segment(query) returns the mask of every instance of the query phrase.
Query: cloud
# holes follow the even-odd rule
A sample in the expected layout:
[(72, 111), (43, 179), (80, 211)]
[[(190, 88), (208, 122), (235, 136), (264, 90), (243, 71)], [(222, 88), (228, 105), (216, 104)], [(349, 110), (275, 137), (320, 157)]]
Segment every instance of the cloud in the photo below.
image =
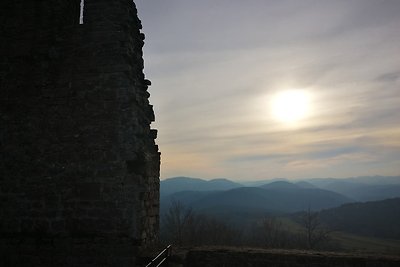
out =
[[(153, 82), (150, 92), (157, 119), (153, 126), (159, 129), (158, 143), (162, 152), (162, 177), (193, 174), (198, 177), (234, 177), (265, 178), (275, 176), (341, 176), (374, 173), (398, 175), (400, 143), (400, 60), (400, 37), (397, 32), (400, 25), (400, 2), (396, 0), (317, 1), (313, 0), (298, 1), (294, 0), (272, 1), (257, 0), (246, 2), (235, 0), (208, 1), (160, 0), (137, 0), (137, 4), (147, 38), (144, 52), (146, 74)], [(312, 115), (296, 127), (288, 128), (274, 121), (269, 114), (268, 99), (274, 92), (292, 87), (308, 89), (313, 95)]]
[(226, 161), (235, 163), (247, 161), (264, 161), (278, 159), (283, 159), (292, 156), (291, 154), (260, 154), (256, 155), (240, 156), (230, 158)]

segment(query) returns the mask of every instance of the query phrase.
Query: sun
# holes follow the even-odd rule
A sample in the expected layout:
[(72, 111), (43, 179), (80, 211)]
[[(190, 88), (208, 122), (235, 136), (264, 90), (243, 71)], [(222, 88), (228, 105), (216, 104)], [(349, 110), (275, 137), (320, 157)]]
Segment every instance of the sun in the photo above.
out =
[(271, 100), (271, 112), (274, 119), (281, 122), (289, 124), (296, 123), (304, 119), (309, 116), (310, 110), (310, 93), (305, 90), (295, 89), (278, 92), (274, 95)]

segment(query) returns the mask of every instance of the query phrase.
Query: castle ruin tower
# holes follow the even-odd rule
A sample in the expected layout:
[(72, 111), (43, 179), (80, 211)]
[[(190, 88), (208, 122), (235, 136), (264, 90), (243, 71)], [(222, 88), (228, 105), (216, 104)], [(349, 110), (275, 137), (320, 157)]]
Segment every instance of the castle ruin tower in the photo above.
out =
[(142, 49), (145, 40), (135, 5), (131, 0), (1, 0), (0, 6), (0, 266), (58, 266), (136, 266), (138, 250), (152, 244), (157, 240), (159, 215), (159, 178), (160, 156), (155, 141), (157, 131), (150, 128), (154, 115), (147, 90), (150, 82), (144, 78)]

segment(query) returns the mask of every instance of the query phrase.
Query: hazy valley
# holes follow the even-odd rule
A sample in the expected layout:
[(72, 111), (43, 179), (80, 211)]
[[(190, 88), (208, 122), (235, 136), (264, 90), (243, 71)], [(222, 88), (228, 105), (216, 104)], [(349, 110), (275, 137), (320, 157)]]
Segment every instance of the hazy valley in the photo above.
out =
[[(249, 245), (284, 248), (300, 248), (305, 247), (317, 249), (375, 251), (382, 253), (396, 253), (400, 251), (400, 177), (391, 177), (376, 176), (372, 177), (360, 177), (341, 179), (328, 178), (295, 180), (276, 179), (267, 181), (235, 182), (228, 179), (215, 179), (209, 181), (197, 178), (177, 177), (161, 181), (160, 189), (161, 195), (161, 232), (164, 239), (171, 239), (174, 226), (171, 217), (177, 215), (182, 219), (180, 243), (191, 243)], [(307, 220), (316, 225), (307, 242)], [(210, 236), (219, 232), (213, 241), (203, 240), (197, 235), (204, 236), (204, 230)], [(183, 229), (185, 216), (191, 229)], [(192, 238), (185, 240), (185, 231), (191, 232)]]

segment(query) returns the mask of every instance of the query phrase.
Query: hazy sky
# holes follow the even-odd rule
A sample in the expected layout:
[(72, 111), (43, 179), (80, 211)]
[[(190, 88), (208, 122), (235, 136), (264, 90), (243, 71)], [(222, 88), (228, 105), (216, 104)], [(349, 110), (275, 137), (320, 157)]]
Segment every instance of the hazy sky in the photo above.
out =
[[(345, 177), (363, 175), (400, 175), (400, 0), (200, 0), (135, 0), (147, 39), (144, 49), (146, 77), (152, 81), (150, 102), (155, 107), (156, 121), (152, 126), (160, 131), (157, 140), (162, 154), (161, 177), (186, 176), (205, 178), (223, 177), (241, 180), (265, 179), (278, 177), (297, 178), (328, 177)], [(271, 115), (271, 100), (276, 93), (290, 89), (301, 89), (310, 95), (309, 115), (293, 124), (283, 123)]]

